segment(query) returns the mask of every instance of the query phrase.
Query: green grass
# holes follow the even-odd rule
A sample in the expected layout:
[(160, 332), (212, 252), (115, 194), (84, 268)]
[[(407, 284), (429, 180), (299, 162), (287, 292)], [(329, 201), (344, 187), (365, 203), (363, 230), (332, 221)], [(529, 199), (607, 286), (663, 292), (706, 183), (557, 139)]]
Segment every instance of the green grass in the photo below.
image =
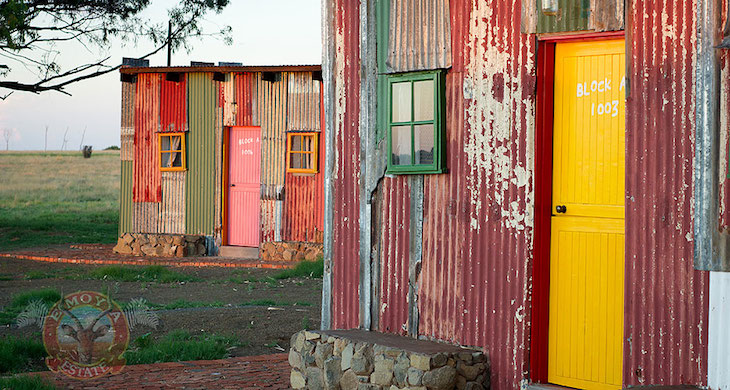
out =
[(275, 306), (273, 307), (280, 306), (312, 306), (311, 303), (301, 301), (293, 302), (288, 302), (278, 301), (267, 299), (260, 299), (256, 300), (253, 300), (242, 303), (242, 306)]
[(118, 234), (120, 164), (118, 151), (95, 152), (90, 159), (84, 159), (80, 152), (0, 152), (0, 207), (0, 251), (74, 243), (114, 243)]
[(195, 277), (186, 275), (163, 266), (147, 266), (143, 267), (123, 266), (115, 266), (106, 266), (94, 269), (85, 274), (82, 274), (76, 277), (82, 279), (86, 278), (130, 282), (150, 282), (167, 283), (190, 282), (199, 281), (202, 279)]
[(0, 341), (0, 374), (20, 372), (26, 371), (33, 366), (33, 362), (37, 363), (42, 360), (47, 356), (43, 343), (36, 338), (18, 338), (14, 336), (5, 336)]
[(152, 340), (150, 333), (137, 338), (125, 355), (128, 364), (144, 364), (193, 360), (205, 360), (220, 359), (228, 356), (228, 348), (240, 345), (239, 341), (232, 337), (215, 334), (207, 334), (193, 335), (185, 330), (175, 330), (164, 336), (159, 340)]
[(167, 304), (148, 303), (149, 307), (154, 310), (170, 310), (190, 308), (213, 307), (224, 307), (226, 304), (220, 301), (207, 302), (197, 301), (188, 301), (183, 299), (179, 299), (175, 301)]
[(0, 325), (6, 325), (14, 323), (18, 314), (20, 314), (31, 301), (40, 300), (46, 303), (49, 307), (59, 301), (62, 297), (60, 293), (55, 289), (50, 288), (46, 289), (33, 290), (13, 295), (11, 303), (0, 312)]
[(35, 376), (25, 375), (19, 375), (19, 376), (0, 378), (0, 389), (25, 390), (53, 390), (57, 389), (54, 384), (47, 380), (36, 375)]
[(323, 261), (320, 257), (317, 261), (302, 261), (297, 264), (295, 268), (284, 270), (272, 276), (273, 279), (279, 280), (293, 278), (323, 278)]

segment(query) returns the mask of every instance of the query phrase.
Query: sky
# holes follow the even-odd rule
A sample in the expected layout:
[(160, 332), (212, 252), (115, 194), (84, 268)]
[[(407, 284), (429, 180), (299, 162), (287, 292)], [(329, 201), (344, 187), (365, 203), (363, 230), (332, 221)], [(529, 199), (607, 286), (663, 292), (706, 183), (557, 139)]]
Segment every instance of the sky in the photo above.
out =
[[(207, 13), (203, 26), (214, 32), (227, 25), (232, 27), (233, 44), (229, 46), (214, 38), (207, 38), (202, 41), (193, 41), (191, 52), (181, 49), (172, 56), (172, 66), (190, 65), (190, 61), (220, 62), (240, 62), (246, 65), (321, 64), (321, 13), (319, 0), (229, 0), (229, 4), (221, 14)], [(95, 151), (113, 145), (119, 145), (121, 90), (118, 71), (75, 84), (66, 89), (72, 96), (50, 91), (37, 94), (17, 91), (5, 100), (0, 100), (0, 129), (11, 129), (10, 150), (44, 150), (46, 125), (48, 127), (47, 150), (61, 150), (66, 135), (65, 150), (78, 150), (81, 145), (92, 145)], [(92, 60), (100, 53), (90, 53), (80, 45), (69, 44), (61, 47), (60, 63), (68, 66)], [(108, 53), (116, 63), (123, 57), (136, 57), (152, 50), (152, 44), (139, 42), (137, 46), (114, 44)], [(163, 22), (167, 20), (166, 10), (176, 2), (169, 0), (153, 0), (151, 5), (140, 16)], [(31, 74), (17, 65), (6, 79), (30, 81)], [(150, 66), (166, 66), (166, 50), (150, 58)], [(5, 150), (5, 139), (0, 136), (0, 150)], [(3, 95), (8, 91), (0, 90)]]

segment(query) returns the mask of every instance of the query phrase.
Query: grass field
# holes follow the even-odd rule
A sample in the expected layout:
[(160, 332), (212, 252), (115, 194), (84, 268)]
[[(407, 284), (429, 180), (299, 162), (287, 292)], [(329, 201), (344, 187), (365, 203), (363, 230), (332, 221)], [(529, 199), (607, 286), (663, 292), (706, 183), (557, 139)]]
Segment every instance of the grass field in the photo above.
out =
[(70, 152), (0, 152), (0, 251), (16, 249), (42, 247), (58, 244), (89, 243), (114, 243), (117, 237), (119, 213), (120, 160), (118, 151), (96, 151), (90, 159), (84, 159), (80, 152)]

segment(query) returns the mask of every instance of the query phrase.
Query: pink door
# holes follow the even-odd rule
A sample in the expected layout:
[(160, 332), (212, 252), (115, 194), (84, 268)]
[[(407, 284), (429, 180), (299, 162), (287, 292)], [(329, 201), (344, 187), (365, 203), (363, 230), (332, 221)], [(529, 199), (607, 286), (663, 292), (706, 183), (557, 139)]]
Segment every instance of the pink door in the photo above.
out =
[(231, 127), (229, 133), (229, 160), (228, 217), (227, 221), (228, 227), (228, 239), (229, 245), (239, 246), (258, 247), (261, 229), (260, 222), (260, 186), (261, 152), (260, 127)]

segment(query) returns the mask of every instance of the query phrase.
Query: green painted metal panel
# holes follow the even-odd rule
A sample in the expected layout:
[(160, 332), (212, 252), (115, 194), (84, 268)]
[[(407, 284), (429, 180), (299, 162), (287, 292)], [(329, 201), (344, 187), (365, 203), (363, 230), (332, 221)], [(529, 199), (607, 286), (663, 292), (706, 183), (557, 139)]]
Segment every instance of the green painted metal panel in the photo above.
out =
[(132, 231), (133, 217), (133, 207), (132, 203), (133, 187), (133, 165), (132, 161), (121, 161), (121, 169), (120, 202), (120, 220), (119, 231), (120, 235)]
[(589, 23), (591, 4), (591, 0), (558, 0), (558, 12), (554, 15), (548, 15), (542, 12), (542, 0), (533, 0), (537, 3), (536, 7), (537, 13), (537, 33), (561, 32), (582, 31), (590, 30)]
[(188, 80), (188, 116), (189, 132), (187, 136), (187, 169), (185, 191), (185, 200), (186, 208), (185, 225), (186, 233), (212, 235), (214, 231), (215, 181), (215, 159), (216, 141), (215, 137), (217, 89), (211, 73), (191, 73)]

